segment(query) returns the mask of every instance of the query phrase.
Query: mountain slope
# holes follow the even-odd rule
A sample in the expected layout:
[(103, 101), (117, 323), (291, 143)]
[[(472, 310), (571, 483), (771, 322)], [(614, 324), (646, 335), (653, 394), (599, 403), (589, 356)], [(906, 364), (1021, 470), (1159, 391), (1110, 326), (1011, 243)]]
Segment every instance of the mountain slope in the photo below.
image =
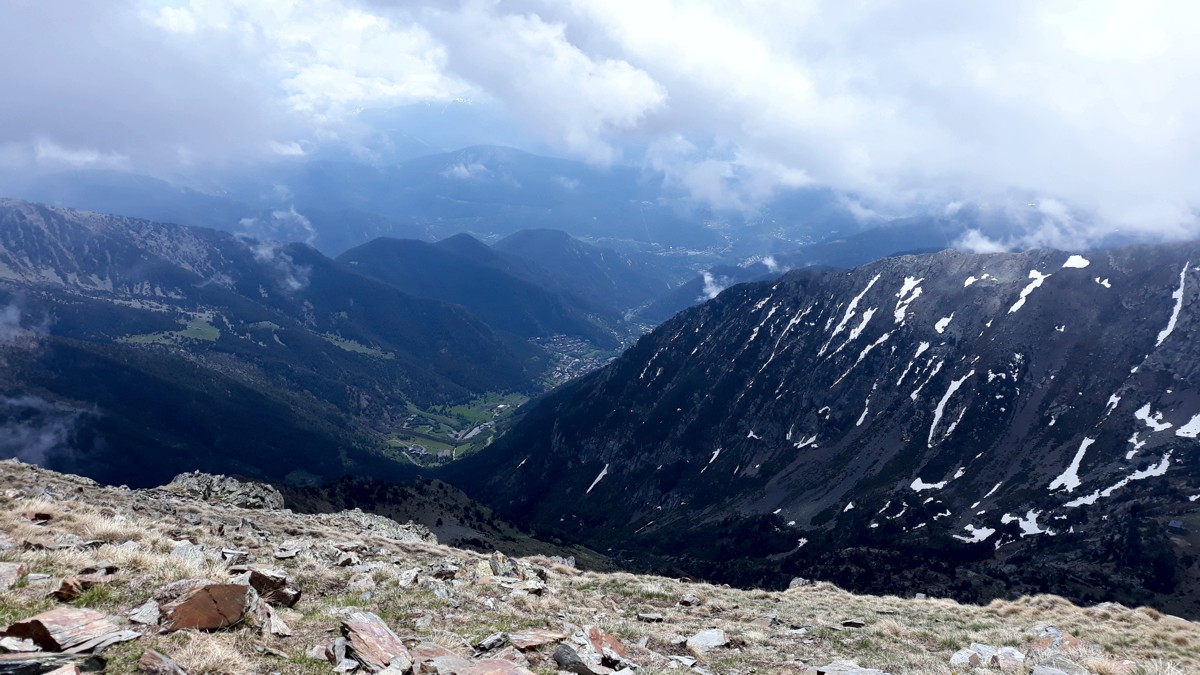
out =
[(538, 229), (519, 231), (493, 244), (495, 249), (531, 263), (544, 272), (547, 280), (543, 285), (551, 284), (596, 306), (609, 307), (619, 311), (628, 311), (666, 293), (670, 287), (664, 275), (615, 251), (590, 245), (558, 230)]
[(885, 259), (851, 271), (793, 272), (774, 282), (740, 285), (666, 323), (609, 367), (545, 397), (487, 454), (459, 468), (456, 481), (525, 525), (661, 567), (670, 565), (738, 583), (780, 583), (793, 574), (813, 574), (862, 589), (886, 581), (908, 589), (935, 587), (972, 600), (1036, 587), (1083, 599), (1169, 597), (1179, 610), (1198, 614), (1195, 559), (1168, 536), (1167, 520), (1183, 519), (1185, 529), (1199, 527), (1194, 500), (1200, 493), (1196, 438), (1200, 430), (1199, 276), (1200, 245), (1122, 249), (1080, 257), (1052, 251), (976, 256), (953, 252)]
[[(530, 391), (545, 366), (544, 353), (522, 340), (503, 338), (456, 306), (407, 295), (394, 287), (358, 274), (303, 245), (284, 246), (236, 238), (226, 233), (60, 209), (9, 200), (0, 201), (0, 348), (10, 366), (0, 371), (0, 385), (9, 402), (29, 398), (59, 412), (71, 430), (52, 444), (62, 467), (129, 484), (146, 484), (195, 465), (275, 479), (329, 476), (380, 462), (388, 438), (416, 408), (462, 402), (487, 392)], [(10, 430), (21, 428), (30, 405), (5, 406)]]
[(525, 338), (542, 337), (563, 334), (584, 338), (600, 346), (613, 347), (618, 344), (614, 336), (571, 304), (564, 297), (489, 265), (478, 263), (433, 244), (414, 240), (400, 240), (380, 238), (339, 255), (338, 261), (365, 275), (370, 276), (413, 295), (460, 305), (492, 327)]

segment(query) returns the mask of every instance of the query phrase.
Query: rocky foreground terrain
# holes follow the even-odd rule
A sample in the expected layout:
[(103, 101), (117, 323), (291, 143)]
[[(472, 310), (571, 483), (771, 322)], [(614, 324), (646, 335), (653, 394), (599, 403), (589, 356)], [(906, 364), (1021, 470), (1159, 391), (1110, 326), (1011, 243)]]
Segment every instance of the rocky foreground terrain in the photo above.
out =
[(939, 598), (853, 595), (828, 584), (796, 580), (787, 591), (740, 590), (668, 578), (578, 571), (570, 560), (483, 554), (441, 546), (424, 528), (357, 511), (315, 515), (293, 514), (273, 488), (200, 474), (185, 474), (167, 486), (149, 490), (117, 488), (7, 460), (0, 471), (0, 673), (436, 673), (447, 674), (664, 672), (733, 673), (793, 672), (808, 673), (1184, 673), (1200, 671), (1200, 625), (1147, 608), (1105, 604), (1085, 608), (1046, 594), (974, 607)]

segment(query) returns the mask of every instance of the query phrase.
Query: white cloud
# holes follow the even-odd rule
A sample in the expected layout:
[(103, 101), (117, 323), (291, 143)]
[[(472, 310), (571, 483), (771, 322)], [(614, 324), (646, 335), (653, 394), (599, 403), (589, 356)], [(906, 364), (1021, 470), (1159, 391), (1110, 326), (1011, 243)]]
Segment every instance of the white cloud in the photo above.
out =
[(0, 60), (25, 65), (0, 72), (8, 103), (0, 112), (0, 160), (10, 165), (46, 158), (79, 165), (144, 167), (220, 161), (341, 144), (372, 157), (382, 133), (371, 113), (471, 99), (471, 109), (503, 114), (559, 151), (597, 163), (643, 160), (693, 195), (718, 207), (747, 210), (786, 186), (827, 186), (854, 196), (850, 202), (863, 218), (962, 203), (1009, 203), (1015, 195), (1037, 195), (1037, 204), (1070, 204), (1064, 212), (1016, 210), (1030, 231), (1006, 244), (1080, 245), (1102, 236), (1173, 239), (1200, 235), (1200, 131), (1190, 122), (1200, 116), (1200, 92), (1190, 85), (1190, 73), (1200, 69), (1200, 5), (1182, 0), (1071, 3), (1021, 0), (999, 3), (918, 0), (902, 3), (860, 3), (835, 0), (645, 0), (634, 4), (603, 0), (415, 1), (317, 0), (303, 3), (248, 0), (181, 0), (166, 7), (141, 0), (106, 3), (66, 0), (54, 3), (0, 3)]

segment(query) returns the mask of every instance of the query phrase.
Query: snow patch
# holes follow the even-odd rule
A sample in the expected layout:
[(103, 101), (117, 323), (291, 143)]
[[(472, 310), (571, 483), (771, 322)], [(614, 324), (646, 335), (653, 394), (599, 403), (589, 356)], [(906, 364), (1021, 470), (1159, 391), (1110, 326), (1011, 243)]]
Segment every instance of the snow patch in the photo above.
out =
[(910, 488), (917, 493), (926, 490), (935, 489), (939, 490), (945, 487), (950, 482), (946, 480), (936, 483), (926, 483), (919, 477), (910, 484)]
[(850, 501), (843, 510), (843, 513), (847, 512), (855, 508), (854, 502)]
[(1087, 450), (1096, 440), (1089, 438), (1084, 438), (1071, 463), (1066, 470), (1053, 481), (1049, 484), (1048, 489), (1052, 491), (1062, 487), (1069, 493), (1079, 486), (1081, 482), (1078, 476), (1078, 471), (1083, 458)]
[(761, 440), (761, 439), (758, 435), (757, 436), (753, 430), (750, 430), (747, 436), (748, 439), (754, 439)]
[(1164, 475), (1169, 466), (1172, 453), (1168, 451), (1163, 457), (1160, 462), (1145, 469), (1133, 473), (1107, 488), (1076, 499), (1066, 503), (1065, 506), (1073, 508), (1080, 506), (1093, 504), (1100, 498), (1107, 498), (1115, 491), (1124, 487), (1131, 482)]
[(796, 449), (800, 449), (810, 446), (816, 446), (817, 435), (814, 435), (806, 439), (803, 439), (795, 444)]
[(864, 401), (864, 409), (862, 413), (856, 422), (856, 426), (861, 426), (865, 420), (868, 414), (870, 401), (870, 396)]
[(924, 278), (906, 277), (900, 290), (896, 295), (898, 299), (894, 312), (895, 323), (899, 324), (904, 322), (908, 306), (922, 294), (922, 290), (919, 285)]
[(609, 464), (606, 464), (602, 470), (592, 483), (587, 490), (585, 494), (590, 493), (599, 482), (608, 474)]
[(935, 331), (939, 334), (943, 334), (946, 328), (950, 323), (953, 319), (954, 313), (950, 315), (942, 318), (936, 322), (934, 327)]
[(1171, 423), (1162, 421), (1162, 412), (1154, 413), (1151, 412), (1151, 404), (1148, 403), (1135, 412), (1135, 417), (1139, 420), (1143, 422), (1155, 432), (1163, 431), (1172, 427)]
[(1098, 284), (1108, 289), (1112, 287), (1109, 279), (1107, 278), (1101, 279), (1100, 277), (1096, 277), (1094, 281)]
[(1004, 514), (1001, 519), (1002, 524), (1007, 524), (1011, 522), (1018, 522), (1019, 526), (1022, 531), (1022, 537), (1049, 532), (1040, 528), (1037, 523), (1037, 519), (1042, 513), (1031, 509), (1023, 517), (1019, 517), (1008, 514)]
[(1008, 313), (1014, 313), (1021, 309), (1024, 305), (1028, 296), (1036, 289), (1042, 285), (1042, 283), (1052, 275), (1048, 274), (1043, 274), (1036, 270), (1031, 270), (1028, 276), (1032, 281), (1020, 292), (1020, 296), (1017, 302), (1009, 309)]
[(1063, 265), (1063, 268), (1075, 268), (1080, 269), (1085, 268), (1090, 264), (1089, 260), (1079, 255), (1071, 255)]
[(1200, 434), (1200, 414), (1197, 414), (1187, 423), (1176, 431), (1176, 436), (1187, 438), (1197, 438)]
[(962, 385), (965, 381), (974, 376), (976, 370), (972, 370), (961, 378), (952, 382), (944, 395), (935, 408), (933, 421), (931, 425), (927, 441), (928, 447), (933, 448), (933, 438), (944, 412), (945, 405), (953, 395)]
[(980, 280), (973, 276), (969, 276), (964, 282), (964, 288), (970, 286), (974, 283)]
[(1188, 270), (1190, 264), (1189, 260), (1184, 266), (1180, 274), (1180, 283), (1178, 289), (1172, 294), (1175, 304), (1170, 318), (1167, 327), (1160, 332), (1157, 338), (1156, 347), (1161, 345), (1165, 340), (1173, 331), (1176, 325), (1183, 303), (1185, 283), (1185, 276)]
[(970, 536), (954, 535), (954, 538), (969, 543), (979, 543), (984, 541), (996, 532), (995, 528), (979, 527), (969, 524), (963, 528), (968, 532)]

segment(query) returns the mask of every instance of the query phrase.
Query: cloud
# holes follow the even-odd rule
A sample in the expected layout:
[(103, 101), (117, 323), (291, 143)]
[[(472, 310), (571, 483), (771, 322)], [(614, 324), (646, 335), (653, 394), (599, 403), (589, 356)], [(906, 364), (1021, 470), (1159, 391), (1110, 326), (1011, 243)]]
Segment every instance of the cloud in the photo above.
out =
[(0, 396), (0, 457), (18, 459), (24, 462), (45, 466), (56, 454), (71, 451), (79, 419), (88, 411), (48, 401), (36, 396), (27, 395), (15, 397)]
[[(317, 233), (310, 220), (295, 209), (295, 205), (290, 205), (288, 210), (273, 210), (268, 217), (243, 217), (239, 222), (244, 234), (255, 239), (285, 242), (302, 242), (311, 246), (316, 239)], [(276, 195), (284, 195), (290, 193), (285, 186), (274, 186)]]
[(703, 301), (710, 300), (716, 297), (729, 286), (730, 282), (729, 278), (722, 276), (716, 276), (707, 270), (702, 272), (703, 286), (701, 295), (697, 297), (697, 301)]
[(484, 164), (477, 162), (464, 163), (455, 164), (442, 171), (441, 175), (448, 178), (463, 180), (471, 179), (488, 174), (490, 171)]
[(51, 320), (49, 316), (44, 316), (37, 318), (28, 310), (24, 297), (19, 295), (0, 308), (0, 345), (10, 344), (45, 334), (49, 331)]
[[(1200, 90), (1190, 86), (1190, 74), (1200, 68), (1200, 6), (1181, 0), (1138, 3), (1098, 0), (1084, 4), (1017, 0), (1001, 3), (914, 0), (904, 3), (851, 3), (829, 0), (738, 2), (691, 0), (621, 3), (604, 0), (454, 0), (315, 0), (303, 3), (197, 0), (0, 4), (0, 59), (23, 67), (5, 69), (0, 78), (9, 104), (0, 108), (0, 161), (11, 166), (96, 166), (167, 171), (340, 146), (363, 158), (382, 158), (393, 135), (467, 138), (503, 144), (516, 124), (552, 149), (599, 165), (626, 160), (664, 173), (671, 184), (718, 208), (748, 211), (781, 190), (802, 186), (833, 187), (864, 220), (942, 209), (948, 203), (1024, 205), (1054, 201), (1070, 206), (1070, 221), (1047, 213), (1023, 219), (1029, 242), (1089, 243), (1110, 236), (1168, 240), (1200, 236), (1200, 128)], [(467, 128), (436, 106), (453, 106), (505, 122)]]

